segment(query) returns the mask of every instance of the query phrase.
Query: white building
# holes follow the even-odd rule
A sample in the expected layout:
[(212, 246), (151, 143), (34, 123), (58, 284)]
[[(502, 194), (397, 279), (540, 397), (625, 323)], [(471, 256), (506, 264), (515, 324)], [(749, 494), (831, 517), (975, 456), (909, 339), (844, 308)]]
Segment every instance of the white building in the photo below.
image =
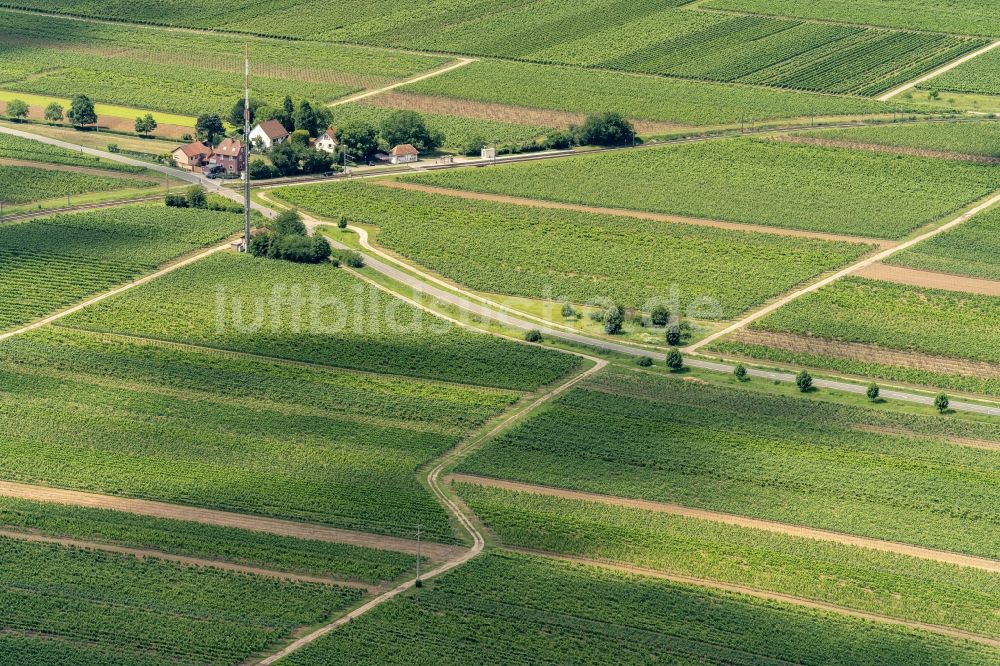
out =
[(419, 158), (419, 152), (410, 144), (403, 144), (393, 148), (390, 152), (389, 158), (392, 164), (401, 164), (417, 162)]
[(330, 153), (334, 153), (339, 145), (339, 143), (336, 138), (336, 128), (330, 127), (316, 139), (315, 149)]
[(269, 120), (255, 126), (249, 135), (250, 145), (254, 146), (259, 145), (264, 149), (269, 149), (274, 145), (282, 143), (288, 139), (289, 133), (279, 121), (275, 120)]

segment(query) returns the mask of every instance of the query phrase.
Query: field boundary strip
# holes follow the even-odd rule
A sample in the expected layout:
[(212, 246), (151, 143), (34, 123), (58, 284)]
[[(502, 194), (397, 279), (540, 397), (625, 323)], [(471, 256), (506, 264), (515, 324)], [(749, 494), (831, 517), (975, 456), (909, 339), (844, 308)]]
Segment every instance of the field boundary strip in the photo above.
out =
[(989, 52), (1000, 46), (1000, 40), (997, 40), (984, 47), (956, 59), (947, 64), (928, 73), (914, 80), (891, 90), (877, 98), (878, 101), (890, 101), (892, 98), (958, 67), (979, 56)]
[(1000, 281), (982, 278), (955, 275), (947, 273), (877, 263), (866, 267), (856, 272), (857, 276), (923, 288), (979, 294), (996, 297), (1000, 297)]
[(948, 627), (914, 621), (900, 619), (790, 595), (706, 579), (670, 574), (637, 566), (556, 553), (548, 551), (510, 546), (503, 546), (504, 550), (542, 557), (553, 560), (580, 564), (618, 572), (665, 580), (672, 582), (737, 594), (861, 619), (883, 624), (893, 625), (970, 641), (1000, 649), (1000, 639)]
[(133, 548), (98, 542), (49, 536), (27, 532), (22, 532), (0, 529), (0, 538), (4, 538), (29, 542), (52, 544), (86, 550), (93, 550), (132, 556), (138, 559), (152, 558), (202, 568), (211, 568), (283, 580), (314, 583), (346, 587), (368, 591), (372, 586), (358, 582), (270, 569), (233, 563), (223, 560), (213, 560), (174, 554), (156, 550)]
[[(150, 517), (171, 519), (306, 539), (353, 545), (381, 550), (389, 550), (416, 555), (416, 541), (342, 529), (320, 524), (289, 520), (134, 498), (130, 498), (4, 481), (0, 481), (0, 496), (89, 508), (109, 509)], [(422, 553), (433, 559), (442, 560), (453, 557), (458, 548), (426, 541), (421, 544)]]
[(987, 558), (928, 548), (906, 544), (768, 520), (656, 501), (612, 496), (467, 474), (452, 474), (447, 479), (455, 482), (544, 496), (643, 510), (769, 532), (885, 552), (977, 569), (1000, 574), (1000, 561)]
[(412, 84), (447, 73), (468, 65), (477, 60), (473, 58), (461, 57), (441, 67), (436, 68), (405, 80), (399, 81), (383, 87), (351, 95), (327, 104), (328, 107), (335, 107), (360, 101), (395, 89), (403, 86)]

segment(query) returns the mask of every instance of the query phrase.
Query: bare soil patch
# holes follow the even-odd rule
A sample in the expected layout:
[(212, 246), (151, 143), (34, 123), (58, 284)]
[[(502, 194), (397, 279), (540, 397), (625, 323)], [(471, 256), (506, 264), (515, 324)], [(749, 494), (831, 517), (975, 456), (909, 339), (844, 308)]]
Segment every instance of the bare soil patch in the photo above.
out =
[(765, 346), (795, 352), (865, 362), (919, 369), (948, 374), (971, 376), (1000, 380), (1000, 364), (934, 356), (917, 352), (893, 350), (876, 345), (824, 339), (794, 334), (743, 329), (733, 334), (731, 339), (742, 343)]
[[(134, 134), (134, 119), (123, 118), (118, 116), (98, 115), (98, 128), (125, 133)], [(160, 123), (152, 135), (153, 137), (170, 140), (180, 140), (184, 134), (194, 134), (194, 128), (177, 125)], [(43, 121), (44, 117), (44, 107), (32, 105), (29, 108), (29, 119)], [(107, 143), (115, 143), (117, 138), (113, 135), (107, 135)], [(69, 124), (63, 126), (70, 128)]]
[(984, 164), (1000, 164), (1000, 158), (981, 155), (976, 155), (958, 152), (933, 150), (845, 140), (838, 140), (789, 135), (774, 136), (772, 140), (793, 143), (813, 145), (824, 147), (844, 148), (899, 155), (953, 160)]
[[(370, 548), (416, 554), (416, 542), (410, 540), (339, 529), (323, 525), (286, 520), (138, 499), (120, 497), (8, 482), (0, 482), (0, 495), (17, 498), (76, 506), (116, 510), (141, 515), (236, 528), (299, 538), (347, 544)], [(425, 542), (420, 545), (423, 554), (435, 560), (446, 560), (465, 550), (461, 548)]]
[(633, 210), (598, 207), (510, 196), (481, 193), (385, 179), (371, 181), (382, 186), (421, 192), (451, 196), (459, 198), (540, 208), (568, 210), (581, 212), (634, 218), (664, 222), (713, 227), (722, 229), (843, 242), (851, 242), (876, 245), (884, 249), (896, 246), (896, 241), (867, 239), (852, 236), (740, 223), (646, 212)]
[(890, 265), (875, 263), (856, 272), (858, 276), (919, 287), (972, 293), (996, 297), (1000, 297), (1000, 281), (967, 277)]
[(453, 481), (519, 492), (644, 510), (783, 534), (789, 536), (824, 541), (980, 569), (1000, 574), (1000, 561), (991, 559), (894, 542), (783, 523), (662, 502), (618, 497), (463, 474), (455, 474), (450, 477)]

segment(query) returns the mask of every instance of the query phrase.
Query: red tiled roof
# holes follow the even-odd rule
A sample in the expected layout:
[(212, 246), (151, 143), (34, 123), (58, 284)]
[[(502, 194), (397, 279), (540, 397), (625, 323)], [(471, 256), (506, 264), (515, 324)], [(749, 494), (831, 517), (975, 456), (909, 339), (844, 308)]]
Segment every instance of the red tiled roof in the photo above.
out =
[(272, 140), (283, 138), (289, 136), (289, 133), (279, 121), (272, 119), (259, 124), (259, 126), (266, 135)]
[(215, 148), (215, 153), (225, 156), (236, 157), (242, 154), (243, 147), (240, 141), (232, 138), (226, 138)]
[(420, 153), (410, 144), (403, 144), (397, 146), (392, 149), (390, 154), (393, 156), (418, 155)]
[(204, 144), (200, 141), (195, 141), (191, 143), (174, 150), (180, 150), (189, 158), (200, 156), (211, 156), (213, 153), (212, 149)]

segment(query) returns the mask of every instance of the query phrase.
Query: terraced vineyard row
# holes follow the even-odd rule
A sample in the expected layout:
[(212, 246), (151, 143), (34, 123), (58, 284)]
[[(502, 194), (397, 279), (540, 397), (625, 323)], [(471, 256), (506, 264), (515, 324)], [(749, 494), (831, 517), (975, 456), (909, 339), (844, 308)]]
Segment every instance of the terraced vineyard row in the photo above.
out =
[(7, 166), (0, 164), (0, 200), (9, 205), (26, 203), (62, 197), (69, 197), (87, 193), (111, 192), (133, 188), (149, 188), (157, 186), (157, 182), (97, 175), (88, 173), (78, 173), (23, 166)]
[(129, 173), (139, 173), (145, 170), (141, 167), (128, 165), (91, 156), (78, 151), (73, 151), (49, 145), (33, 140), (7, 134), (0, 134), (0, 158), (16, 159), (43, 163), (94, 168)]

